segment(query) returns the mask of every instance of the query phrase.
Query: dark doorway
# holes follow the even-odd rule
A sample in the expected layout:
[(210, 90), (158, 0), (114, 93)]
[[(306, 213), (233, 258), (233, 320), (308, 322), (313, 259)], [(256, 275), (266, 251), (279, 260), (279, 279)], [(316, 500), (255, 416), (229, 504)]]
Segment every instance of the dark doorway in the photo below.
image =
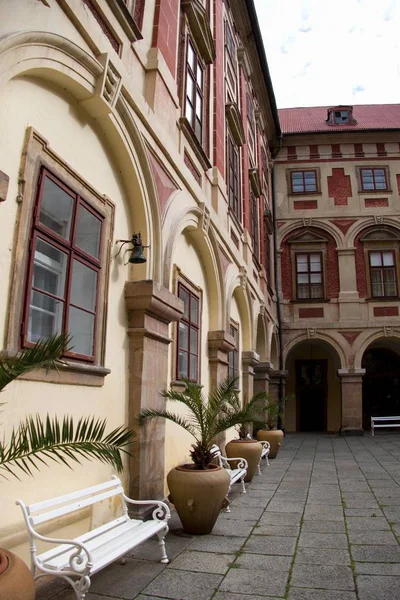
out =
[(326, 431), (326, 411), (327, 389), (327, 359), (320, 360), (296, 360), (296, 388), (297, 410), (297, 431)]
[(367, 369), (363, 379), (363, 430), (370, 430), (370, 420), (371, 416), (397, 416), (400, 412), (400, 359), (399, 355), (390, 349), (378, 348), (372, 348), (367, 350), (364, 354), (361, 367)]

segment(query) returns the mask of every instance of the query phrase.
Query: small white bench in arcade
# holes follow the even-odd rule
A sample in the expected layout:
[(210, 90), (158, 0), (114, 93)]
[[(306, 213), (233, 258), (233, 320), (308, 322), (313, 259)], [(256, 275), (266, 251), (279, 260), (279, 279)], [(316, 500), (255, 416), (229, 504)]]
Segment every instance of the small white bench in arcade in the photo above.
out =
[[(247, 460), (243, 458), (239, 457), (232, 458), (228, 458), (222, 455), (220, 448), (215, 444), (210, 449), (213, 458), (217, 459), (219, 465), (227, 470), (229, 474), (230, 478), (230, 487), (228, 491), (228, 495), (233, 484), (240, 481), (242, 486), (242, 493), (246, 493), (246, 489), (245, 487), (244, 480), (247, 474), (248, 466)], [(235, 468), (231, 468), (230, 462), (237, 463)]]
[(261, 460), (264, 459), (266, 460), (268, 466), (269, 466), (268, 455), (269, 457), (270, 449), (270, 443), (267, 441), (262, 441), (258, 442), (261, 443), (262, 447), (262, 451), (259, 462), (258, 463), (258, 475), (261, 475)]
[(374, 429), (377, 428), (400, 428), (400, 416), (388, 416), (382, 417), (371, 416), (371, 433), (374, 437)]
[[(29, 505), (20, 500), (15, 501), (21, 507), (29, 533), (31, 557), (31, 571), (36, 579), (48, 575), (61, 577), (70, 583), (78, 600), (83, 600), (91, 584), (90, 577), (95, 573), (126, 554), (134, 548), (154, 535), (158, 535), (162, 563), (168, 563), (164, 538), (168, 531), (167, 521), (170, 517), (170, 509), (164, 502), (153, 500), (135, 500), (128, 498), (125, 494), (120, 480), (114, 476), (110, 481), (48, 500)], [(105, 499), (119, 499), (122, 509), (122, 515), (118, 517), (111, 517), (108, 522), (74, 539), (62, 539), (46, 537), (38, 533), (37, 526), (81, 510)], [(128, 514), (128, 504), (154, 506), (151, 520), (131, 519)], [(36, 539), (54, 545), (51, 549), (38, 555), (36, 550)]]

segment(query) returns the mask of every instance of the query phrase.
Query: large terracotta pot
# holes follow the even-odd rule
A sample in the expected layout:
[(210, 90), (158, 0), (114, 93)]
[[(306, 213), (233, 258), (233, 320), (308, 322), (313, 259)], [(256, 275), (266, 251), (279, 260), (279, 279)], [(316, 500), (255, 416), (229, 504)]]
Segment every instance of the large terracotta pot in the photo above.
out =
[(8, 550), (0, 549), (0, 600), (35, 600), (35, 581), (29, 569), (23, 560)]
[(244, 481), (246, 482), (250, 482), (257, 470), (257, 468), (262, 452), (262, 445), (256, 440), (250, 439), (244, 440), (234, 439), (227, 443), (225, 447), (225, 451), (228, 458), (240, 457), (246, 459), (248, 463), (248, 469), (246, 477)]
[(230, 478), (227, 470), (222, 468), (218, 465), (209, 465), (209, 469), (203, 470), (195, 469), (193, 464), (177, 466), (167, 474), (167, 482), (170, 492), (170, 499), (177, 511), (185, 531), (191, 534), (206, 534), (210, 533), (221, 510), (224, 499), (228, 491), (230, 483)]
[(283, 430), (278, 429), (272, 430), (259, 430), (257, 433), (257, 439), (261, 441), (268, 441), (270, 444), (270, 449), (269, 458), (275, 458), (281, 446), (284, 436)]

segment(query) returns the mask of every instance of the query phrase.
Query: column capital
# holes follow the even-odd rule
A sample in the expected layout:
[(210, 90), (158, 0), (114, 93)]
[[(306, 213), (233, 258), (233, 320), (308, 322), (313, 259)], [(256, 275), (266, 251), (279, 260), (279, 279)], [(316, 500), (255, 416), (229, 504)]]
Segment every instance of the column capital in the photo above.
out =
[(183, 313), (184, 307), (183, 301), (174, 294), (153, 280), (143, 280), (139, 281), (126, 282), (124, 291), (126, 306), (128, 313), (129, 327), (135, 327), (142, 326), (146, 315), (154, 317), (158, 320), (166, 324), (180, 319)]
[(260, 356), (256, 352), (250, 351), (243, 351), (242, 354), (242, 362), (243, 368), (251, 368), (258, 364)]
[(235, 341), (232, 335), (231, 335), (224, 330), (215, 330), (213, 331), (209, 331), (207, 337), (209, 350), (214, 351), (223, 351), (227, 352), (232, 351), (235, 347)]
[(362, 379), (366, 372), (366, 369), (359, 368), (361, 369), (338, 369), (337, 374), (341, 379), (343, 383), (358, 383), (362, 381)]

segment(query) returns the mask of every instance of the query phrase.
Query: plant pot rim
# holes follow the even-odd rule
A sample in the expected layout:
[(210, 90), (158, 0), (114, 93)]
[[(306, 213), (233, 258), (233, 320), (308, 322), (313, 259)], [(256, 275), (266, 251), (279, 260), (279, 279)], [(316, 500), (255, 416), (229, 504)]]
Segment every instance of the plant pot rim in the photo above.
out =
[(259, 443), (259, 441), (255, 439), (233, 439), (228, 442), (227, 443), (227, 444), (232, 442), (237, 443)]
[(1, 575), (8, 569), (9, 565), (9, 557), (6, 552), (2, 549), (0, 551), (0, 575)]
[(221, 470), (221, 465), (209, 464), (206, 469), (198, 469), (194, 463), (186, 463), (188, 464), (179, 465), (173, 468), (176, 470), (181, 471), (183, 471), (189, 473), (196, 473), (194, 474), (203, 473), (208, 473), (208, 472)]

